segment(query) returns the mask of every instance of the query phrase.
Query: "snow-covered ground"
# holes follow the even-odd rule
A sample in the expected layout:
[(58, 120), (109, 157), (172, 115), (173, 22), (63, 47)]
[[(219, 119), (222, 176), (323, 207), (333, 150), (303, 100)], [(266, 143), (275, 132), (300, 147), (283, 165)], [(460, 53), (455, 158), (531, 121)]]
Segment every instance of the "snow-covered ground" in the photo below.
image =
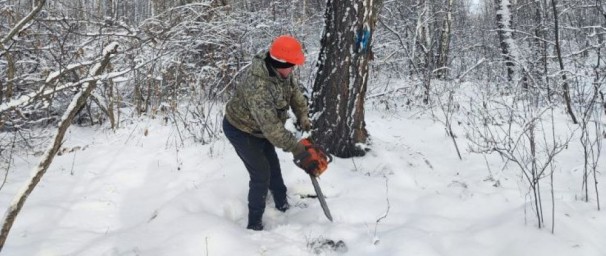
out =
[[(180, 255), (228, 256), (239, 255), (307, 255), (524, 256), (606, 256), (606, 214), (596, 210), (595, 198), (587, 204), (581, 200), (581, 153), (576, 140), (559, 156), (555, 176), (555, 234), (551, 233), (551, 200), (548, 192), (549, 180), (544, 181), (544, 211), (546, 228), (538, 230), (526, 183), (521, 177), (521, 172), (510, 163), (503, 170), (503, 161), (496, 155), (483, 156), (466, 153), (463, 135), (458, 139), (465, 159), (459, 160), (452, 142), (446, 135), (443, 124), (405, 111), (388, 111), (371, 107), (366, 112), (367, 127), (372, 136), (372, 150), (364, 158), (336, 159), (319, 181), (334, 219), (332, 223), (326, 219), (316, 199), (304, 197), (315, 194), (309, 176), (292, 164), (291, 155), (278, 150), (290, 201), (295, 206), (285, 213), (275, 210), (270, 200), (264, 217), (265, 231), (257, 232), (245, 229), (247, 212), (246, 203), (248, 174), (230, 144), (223, 138), (205, 146), (188, 142), (181, 146), (178, 132), (160, 120), (145, 120), (114, 131), (98, 128), (71, 128), (63, 147), (74, 150), (57, 157), (26, 203), (13, 228), (2, 252), (3, 256), (48, 255)], [(39, 160), (33, 156), (17, 158), (0, 195), (0, 205), (7, 206)], [(598, 186), (606, 193), (606, 181)], [(602, 155), (601, 170), (606, 165)], [(341, 240), (346, 246), (336, 246)]]

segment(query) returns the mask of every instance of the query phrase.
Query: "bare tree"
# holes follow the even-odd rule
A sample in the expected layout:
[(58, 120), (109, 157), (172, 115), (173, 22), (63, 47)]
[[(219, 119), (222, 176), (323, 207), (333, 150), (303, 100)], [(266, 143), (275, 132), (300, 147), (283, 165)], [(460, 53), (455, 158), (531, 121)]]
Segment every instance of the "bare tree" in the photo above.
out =
[(431, 85), (435, 63), (435, 59), (434, 50), (437, 45), (435, 40), (434, 33), (435, 24), (434, 17), (434, 5), (433, 1), (419, 0), (420, 8), (418, 18), (416, 31), (418, 39), (416, 43), (417, 47), (420, 51), (420, 59), (422, 70), (422, 80), (424, 91), (423, 103), (429, 104), (430, 99)]
[(445, 0), (446, 10), (443, 12), (445, 17), (444, 18), (441, 30), (439, 47), (438, 54), (437, 64), (436, 66), (438, 70), (437, 73), (438, 78), (444, 78), (448, 70), (447, 66), (448, 66), (450, 51), (450, 45), (452, 32), (453, 20), (453, 0)]
[(112, 54), (116, 53), (118, 47), (118, 43), (111, 43), (104, 50), (102, 60), (90, 71), (90, 75), (83, 83), (83, 87), (75, 96), (63, 116), (52, 141), (44, 155), (42, 157), (38, 166), (34, 168), (32, 176), (19, 193), (15, 197), (2, 220), (2, 229), (0, 235), (0, 251), (1, 251), (8, 236), (12, 226), (28, 197), (39, 182), (52, 162), (55, 156), (59, 150), (66, 132), (72, 123), (77, 113), (84, 105), (87, 99), (95, 88), (98, 79), (110, 62)]
[(600, 105), (600, 95), (604, 82), (605, 77), (601, 74), (602, 72), (597, 68), (601, 66), (601, 55), (598, 54), (596, 69), (594, 72), (594, 79), (591, 87), (587, 86), (586, 90), (582, 90), (579, 96), (582, 97), (584, 104), (581, 106), (583, 110), (580, 116), (580, 123), (579, 123), (581, 135), (579, 140), (583, 150), (583, 167), (582, 188), (585, 202), (589, 202), (590, 196), (590, 178), (593, 178), (593, 187), (596, 201), (597, 209), (601, 210), (598, 183), (598, 163), (601, 156), (603, 139), (604, 128), (605, 124), (600, 123), (604, 114)]
[(573, 109), (571, 101), (569, 83), (568, 83), (562, 58), (560, 41), (559, 34), (559, 19), (557, 9), (557, 0), (551, 0), (551, 2), (554, 18), (555, 41), (556, 47), (555, 45), (558, 61), (559, 66), (562, 73), (562, 83), (563, 95), (565, 102), (568, 114), (569, 114), (574, 124), (577, 124), (578, 122), (574, 113), (574, 109)]
[[(8, 65), (7, 72), (7, 82), (6, 86), (5, 93), (3, 93), (6, 98), (9, 98), (13, 96), (13, 92), (15, 75), (15, 61), (11, 53), (6, 50), (6, 44), (25, 26), (32, 21), (37, 14), (41, 11), (45, 4), (46, 0), (41, 0), (35, 5), (34, 9), (16, 24), (5, 36), (0, 39), (0, 56), (5, 55), (7, 60)], [(2, 101), (2, 86), (0, 86), (0, 104)]]
[(520, 88), (516, 90), (517, 94), (510, 96), (501, 96), (489, 95), (481, 102), (471, 101), (475, 103), (467, 110), (474, 114), (469, 116), (470, 125), (467, 137), (472, 144), (472, 152), (487, 153), (496, 152), (508, 161), (516, 164), (528, 186), (532, 205), (539, 229), (544, 227), (544, 218), (541, 180), (547, 177), (552, 177), (553, 166), (557, 155), (567, 148), (572, 138), (572, 134), (563, 134), (564, 139), (559, 139), (563, 136), (556, 133), (554, 128), (556, 124), (553, 117), (554, 113), (554, 105), (545, 105), (539, 104), (545, 95), (539, 90), (528, 90)]

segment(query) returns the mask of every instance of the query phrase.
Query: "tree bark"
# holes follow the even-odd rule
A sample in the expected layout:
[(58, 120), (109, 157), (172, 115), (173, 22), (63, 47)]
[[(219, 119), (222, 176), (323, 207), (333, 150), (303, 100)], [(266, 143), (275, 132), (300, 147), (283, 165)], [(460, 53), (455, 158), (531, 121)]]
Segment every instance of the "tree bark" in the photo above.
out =
[(369, 135), (365, 127), (364, 114), (364, 105), (369, 72), (369, 61), (374, 57), (371, 49), (372, 39), (379, 11), (382, 6), (382, 0), (360, 0), (356, 1), (342, 0), (328, 0), (325, 15), (325, 29), (322, 39), (316, 79), (313, 86), (311, 112), (317, 129), (312, 134), (316, 142), (322, 146), (329, 152), (340, 157), (348, 157), (364, 155), (366, 151), (358, 145), (366, 143)]
[(447, 8), (444, 21), (443, 22), (440, 41), (438, 59), (437, 61), (438, 75), (439, 78), (443, 78), (449, 72), (446, 68), (448, 64), (449, 59), (450, 47), (451, 35), (453, 16), (452, 14), (453, 0), (446, 0)]
[[(96, 86), (96, 80), (85, 84), (81, 90), (76, 94), (68, 108), (64, 114), (59, 124), (52, 143), (42, 157), (37, 167), (33, 170), (33, 174), (30, 179), (15, 197), (8, 209), (2, 221), (2, 229), (0, 235), (0, 251), (2, 250), (14, 222), (27, 199), (41, 179), (50, 165), (61, 146), (65, 134), (77, 113), (84, 105)], [(118, 43), (113, 43), (104, 49), (104, 57), (100, 64), (91, 72), (90, 76), (97, 76), (101, 74), (108, 65), (112, 54), (116, 52), (118, 47)]]
[(425, 0), (421, 0), (418, 2), (419, 10), (419, 16), (417, 26), (417, 32), (419, 35), (419, 39), (417, 43), (420, 49), (423, 53), (420, 66), (424, 68), (421, 71), (423, 82), (424, 92), (423, 103), (430, 104), (431, 84), (433, 76), (434, 66), (436, 64), (435, 60), (434, 51), (435, 47), (433, 35), (435, 26), (435, 19), (433, 10), (433, 2)]
[(8, 102), (13, 95), (14, 87), (14, 81), (16, 69), (14, 60), (11, 53), (5, 49), (4, 45), (0, 43), (0, 51), (3, 51), (7, 61), (7, 76), (6, 89), (3, 89), (3, 87), (0, 81), (0, 105), (3, 101), (4, 96)]
[(505, 66), (507, 71), (507, 78), (509, 82), (513, 81), (515, 63), (514, 65), (513, 42), (513, 34), (511, 28), (512, 24), (511, 3), (507, 0), (495, 0), (497, 11), (496, 17), (497, 25), (497, 31), (499, 39), (502, 54), (505, 62)]

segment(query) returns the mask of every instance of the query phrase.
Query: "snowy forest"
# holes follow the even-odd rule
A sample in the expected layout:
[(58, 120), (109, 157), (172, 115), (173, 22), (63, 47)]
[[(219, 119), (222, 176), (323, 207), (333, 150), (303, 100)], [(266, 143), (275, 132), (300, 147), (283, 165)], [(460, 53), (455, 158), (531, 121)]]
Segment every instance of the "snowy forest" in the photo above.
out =
[[(479, 178), (490, 187), (504, 187), (506, 181), (493, 174), (508, 168), (510, 176), (520, 178), (516, 186), (526, 206), (515, 210), (524, 214), (528, 226), (549, 234), (557, 234), (557, 216), (559, 181), (571, 184), (575, 200), (588, 206), (586, 210), (601, 215), (601, 232), (606, 229), (600, 198), (604, 172), (603, 144), (606, 137), (606, 64), (602, 54), (606, 52), (606, 3), (594, 0), (278, 0), (0, 0), (0, 201), (4, 210), (0, 247), (15, 255), (25, 249), (11, 244), (12, 228), (29, 206), (28, 198), (34, 195), (56, 159), (77, 149), (68, 146), (66, 137), (70, 129), (101, 129), (113, 133), (152, 119), (171, 128), (170, 150), (178, 155), (190, 145), (213, 146), (224, 139), (221, 123), (224, 105), (250, 65), (252, 55), (267, 48), (275, 36), (286, 34), (296, 36), (303, 44), (307, 62), (295, 71), (309, 101), (314, 129), (310, 136), (341, 162), (359, 161), (381, 150), (375, 142), (380, 130), (369, 127), (368, 115), (391, 116), (407, 112), (430, 120), (442, 130), (441, 140), (459, 161), (477, 157), (486, 170)], [(227, 253), (209, 253), (206, 240), (206, 253), (95, 252), (59, 250), (55, 253), (35, 255), (231, 255)], [(574, 159), (574, 176), (556, 175), (569, 159)], [(497, 254), (452, 252), (431, 254), (421, 250), (419, 255), (493, 255)], [(396, 203), (392, 202), (383, 216), (396, 218)], [(354, 255), (405, 255), (394, 252), (371, 253), (358, 250)], [(371, 224), (375, 236), (383, 220), (379, 215)], [(24, 158), (33, 159), (26, 169), (19, 169), (17, 162)], [(594, 247), (592, 253), (576, 255), (604, 255), (606, 247)], [(408, 131), (406, 122), (401, 122), (401, 127), (394, 127), (389, 132)], [(343, 253), (338, 251), (318, 251), (316, 246), (313, 254)], [(301, 255), (269, 252), (250, 255)], [(384, 202), (385, 186), (378, 186)], [(60, 187), (64, 185), (46, 183), (45, 187)], [(283, 166), (292, 162), (285, 156)], [(350, 253), (356, 249), (348, 242)]]

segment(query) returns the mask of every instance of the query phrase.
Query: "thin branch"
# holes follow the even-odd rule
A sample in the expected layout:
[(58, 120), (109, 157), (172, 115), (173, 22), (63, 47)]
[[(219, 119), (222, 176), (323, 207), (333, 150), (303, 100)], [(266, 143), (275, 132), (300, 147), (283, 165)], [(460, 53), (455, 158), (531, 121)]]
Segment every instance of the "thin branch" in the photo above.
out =
[[(75, 95), (61, 119), (54, 138), (37, 166), (33, 170), (31, 177), (12, 201), (2, 221), (2, 227), (0, 235), (0, 251), (2, 250), (11, 229), (19, 213), (25, 204), (26, 200), (40, 181), (50, 165), (61, 146), (66, 132), (78, 112), (85, 103), (87, 99), (96, 86), (96, 80), (91, 80)], [(95, 65), (90, 74), (91, 77), (99, 77), (109, 64), (112, 55), (117, 51), (118, 43), (110, 43), (103, 51), (104, 58), (101, 62)]]
[(45, 4), (46, 0), (40, 0), (37, 6), (29, 14), (16, 24), (6, 36), (0, 40), (0, 45), (4, 45), (16, 34), (28, 23), (39, 13)]

